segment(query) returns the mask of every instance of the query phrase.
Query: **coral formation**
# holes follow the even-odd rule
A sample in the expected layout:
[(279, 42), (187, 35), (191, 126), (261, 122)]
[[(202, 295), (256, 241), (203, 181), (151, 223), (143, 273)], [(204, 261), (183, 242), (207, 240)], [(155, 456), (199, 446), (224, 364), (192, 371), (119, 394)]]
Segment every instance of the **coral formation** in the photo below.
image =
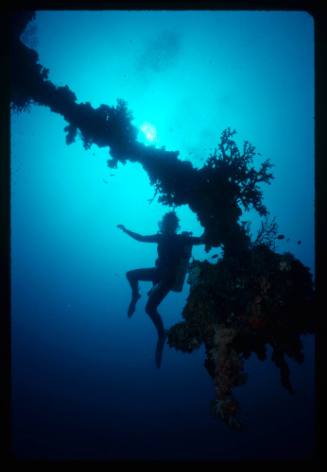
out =
[(226, 252), (233, 253), (240, 250), (248, 244), (248, 238), (245, 230), (239, 221), (243, 209), (248, 210), (252, 207), (262, 215), (268, 213), (262, 201), (262, 192), (258, 184), (271, 182), (272, 175), (269, 171), (271, 164), (267, 161), (263, 162), (258, 170), (250, 165), (256, 155), (255, 148), (249, 142), (245, 142), (241, 153), (233, 139), (235, 132), (228, 128), (222, 132), (219, 145), (201, 169), (195, 169), (189, 161), (178, 159), (179, 153), (141, 144), (136, 139), (137, 131), (132, 122), (132, 115), (123, 100), (118, 100), (116, 106), (101, 105), (95, 109), (88, 102), (78, 104), (76, 95), (66, 86), (58, 87), (48, 80), (49, 71), (38, 63), (38, 54), (20, 41), (20, 36), (26, 25), (33, 17), (33, 12), (15, 12), (11, 18), (11, 78), (11, 102), (14, 109), (23, 110), (33, 102), (49, 107), (52, 111), (63, 116), (67, 123), (65, 128), (67, 144), (71, 144), (79, 134), (86, 149), (95, 144), (100, 147), (109, 147), (111, 157), (108, 161), (109, 167), (116, 167), (118, 163), (139, 162), (148, 174), (160, 202), (172, 206), (187, 204), (194, 211), (205, 230), (206, 246), (207, 250), (214, 246), (223, 246)]
[(244, 361), (254, 352), (260, 360), (265, 360), (268, 344), (272, 349), (272, 360), (280, 370), (281, 383), (290, 393), (294, 393), (290, 378), (290, 374), (285, 355), (299, 363), (303, 361), (301, 335), (315, 332), (315, 320), (312, 312), (314, 292), (310, 270), (290, 253), (278, 254), (270, 248), (272, 235), (264, 234), (269, 244), (252, 244), (241, 258), (224, 255), (222, 259), (216, 263), (193, 261), (189, 274), (190, 293), (183, 311), (183, 337), (178, 337), (174, 326), (168, 334), (169, 346), (184, 350), (191, 345), (188, 333), (196, 333), (197, 346), (203, 342), (207, 351), (205, 365), (214, 382), (216, 397), (213, 403), (212, 411), (234, 429), (241, 429), (243, 425), (239, 417), (240, 407), (233, 395), (234, 388), (245, 383)]

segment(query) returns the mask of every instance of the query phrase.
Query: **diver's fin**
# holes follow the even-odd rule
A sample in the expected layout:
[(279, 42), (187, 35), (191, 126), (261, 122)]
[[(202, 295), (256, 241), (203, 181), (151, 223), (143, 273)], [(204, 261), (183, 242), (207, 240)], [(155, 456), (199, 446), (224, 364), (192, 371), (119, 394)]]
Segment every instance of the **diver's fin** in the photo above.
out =
[(166, 330), (163, 334), (158, 337), (158, 338), (155, 355), (155, 359), (156, 367), (159, 368), (161, 367), (163, 350), (167, 337), (167, 332)]

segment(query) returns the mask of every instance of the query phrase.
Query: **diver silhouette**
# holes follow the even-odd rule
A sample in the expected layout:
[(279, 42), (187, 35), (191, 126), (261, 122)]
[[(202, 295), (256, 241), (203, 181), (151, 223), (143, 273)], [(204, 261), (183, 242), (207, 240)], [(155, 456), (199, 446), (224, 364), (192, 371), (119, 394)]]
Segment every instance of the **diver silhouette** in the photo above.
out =
[(159, 224), (160, 231), (156, 234), (144, 236), (129, 230), (122, 224), (116, 226), (134, 239), (141, 242), (146, 242), (157, 243), (158, 258), (155, 263), (155, 267), (137, 269), (128, 271), (126, 275), (132, 290), (132, 298), (128, 310), (128, 316), (131, 317), (135, 310), (136, 304), (141, 296), (138, 285), (139, 281), (151, 281), (153, 286), (148, 293), (149, 297), (145, 309), (152, 321), (156, 329), (158, 336), (158, 340), (156, 350), (156, 364), (159, 369), (161, 362), (163, 349), (166, 338), (166, 332), (160, 315), (157, 309), (160, 304), (170, 291), (175, 291), (180, 292), (182, 289), (187, 270), (188, 263), (193, 245), (204, 244), (204, 235), (197, 237), (190, 236), (192, 233), (185, 232), (177, 234), (179, 226), (179, 219), (174, 211), (165, 214), (162, 220)]

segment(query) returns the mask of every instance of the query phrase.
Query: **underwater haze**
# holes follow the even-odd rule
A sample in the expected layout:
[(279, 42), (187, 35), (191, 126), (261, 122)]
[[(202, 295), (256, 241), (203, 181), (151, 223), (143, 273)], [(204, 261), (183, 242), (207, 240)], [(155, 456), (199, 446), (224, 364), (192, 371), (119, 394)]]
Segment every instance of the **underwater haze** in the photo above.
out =
[[(252, 355), (245, 364), (249, 382), (235, 390), (248, 426), (245, 432), (235, 432), (210, 415), (210, 402), (214, 396), (214, 385), (204, 366), (204, 347), (188, 354), (165, 346), (160, 370), (155, 364), (156, 331), (144, 309), (150, 282), (140, 283), (142, 297), (132, 318), (127, 317), (130, 289), (125, 275), (128, 270), (155, 265), (156, 245), (137, 242), (116, 228), (119, 223), (142, 235), (157, 233), (159, 221), (170, 208), (159, 203), (147, 174), (139, 163), (128, 162), (114, 169), (107, 167), (108, 149), (93, 145), (86, 151), (80, 138), (70, 145), (65, 144), (64, 119), (43, 106), (33, 105), (28, 111), (11, 113), (11, 221), (12, 333), (12, 443), (15, 456), (22, 459), (177, 460), (308, 459), (314, 449), (314, 337), (304, 336), (304, 364), (288, 360), (295, 393), (292, 397), (280, 384), (278, 370), (269, 357), (264, 363)], [(249, 140), (263, 158), (272, 160), (274, 179), (270, 186), (263, 186), (264, 202), (286, 239), (278, 242), (278, 252), (290, 251), (314, 274), (314, 21), (306, 12), (206, 11), (39, 11), (23, 34), (24, 43), (38, 52), (40, 64), (49, 69), (49, 79), (58, 86), (68, 85), (80, 103), (115, 105), (118, 98), (126, 100), (142, 143), (180, 151), (180, 158), (200, 168), (218, 143), (221, 132), (229, 126), (237, 131), (235, 138), (238, 143)], [(159, 308), (166, 329), (182, 320), (182, 311), (190, 288), (186, 282), (181, 293), (170, 292)], [(188, 206), (176, 207), (182, 229), (200, 237), (204, 229)], [(195, 260), (210, 259), (217, 249), (206, 253), (202, 245), (192, 248)], [(244, 215), (255, 232), (260, 221), (253, 211)]]

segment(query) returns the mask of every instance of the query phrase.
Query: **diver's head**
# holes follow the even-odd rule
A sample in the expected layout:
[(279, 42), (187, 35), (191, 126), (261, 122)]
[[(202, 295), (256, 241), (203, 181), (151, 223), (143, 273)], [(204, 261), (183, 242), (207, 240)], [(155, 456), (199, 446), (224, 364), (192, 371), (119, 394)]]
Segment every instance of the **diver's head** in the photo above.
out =
[(159, 227), (161, 232), (167, 234), (175, 234), (180, 225), (179, 224), (179, 219), (174, 211), (170, 212), (166, 213), (163, 218), (159, 223)]

